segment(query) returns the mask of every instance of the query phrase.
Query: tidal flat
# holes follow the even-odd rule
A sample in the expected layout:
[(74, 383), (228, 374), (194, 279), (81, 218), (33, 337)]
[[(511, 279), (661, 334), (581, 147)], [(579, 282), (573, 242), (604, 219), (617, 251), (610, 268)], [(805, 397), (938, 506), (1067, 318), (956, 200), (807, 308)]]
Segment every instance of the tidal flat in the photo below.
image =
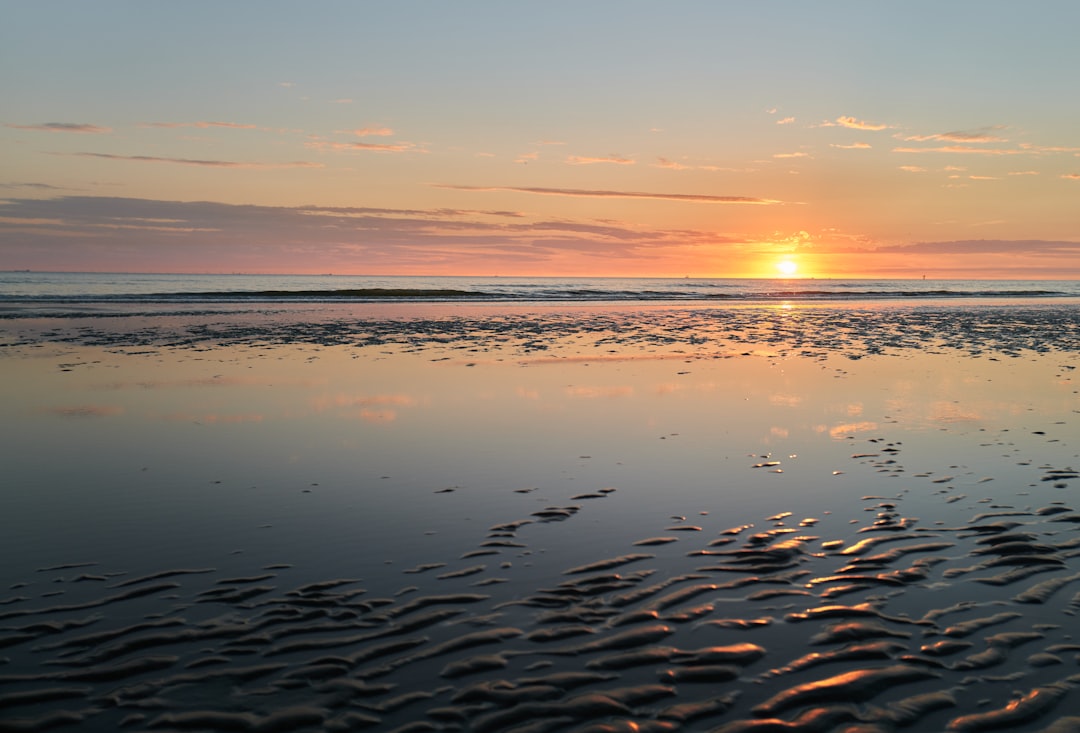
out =
[(332, 304), (226, 308), (9, 313), (0, 321), (5, 489), (0, 529), (0, 730), (269, 731), (847, 731), (1080, 731), (1080, 499), (1080, 308), (1074, 303), (846, 303), (813, 306)]

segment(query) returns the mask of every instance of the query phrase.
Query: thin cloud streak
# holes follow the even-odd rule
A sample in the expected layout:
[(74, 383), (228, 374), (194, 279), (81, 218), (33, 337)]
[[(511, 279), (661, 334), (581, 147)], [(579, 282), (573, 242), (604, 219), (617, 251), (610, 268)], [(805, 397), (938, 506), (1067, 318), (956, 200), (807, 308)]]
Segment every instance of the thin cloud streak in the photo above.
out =
[(366, 127), (357, 129), (352, 131), (352, 134), (359, 137), (372, 136), (390, 136), (394, 135), (394, 131), (391, 128), (378, 126), (380, 127)]
[(974, 143), (1006, 142), (1005, 138), (992, 134), (991, 131), (1005, 129), (1001, 126), (994, 126), (970, 131), (954, 131), (925, 135), (912, 135), (908, 136), (896, 135), (897, 139), (909, 142), (939, 141), (941, 142)]
[(72, 123), (50, 122), (45, 123), (29, 125), (7, 124), (6, 127), (14, 129), (34, 131), (56, 132), (86, 134), (108, 134), (112, 132), (111, 128), (85, 123)]
[(911, 253), (940, 255), (999, 254), (1054, 255), (1080, 255), (1080, 241), (1054, 240), (1012, 240), (980, 239), (976, 240), (928, 241), (916, 243), (879, 246), (874, 249), (874, 253), (907, 254)]
[(664, 157), (658, 157), (657, 162), (653, 165), (656, 167), (674, 170), (687, 170), (693, 167), (673, 161), (672, 161)]
[(1005, 149), (999, 148), (982, 148), (965, 145), (949, 145), (943, 146), (923, 148), (911, 147), (895, 147), (892, 152), (903, 153), (947, 153), (970, 154), (1001, 156), (1014, 155), (1035, 154), (1039, 151), (1031, 150)]
[(568, 156), (566, 163), (574, 165), (609, 164), (628, 165), (632, 165), (637, 162), (632, 159), (614, 155), (606, 157)]
[(181, 128), (192, 127), (204, 129), (209, 128), (250, 129), (258, 129), (258, 125), (215, 121), (197, 121), (195, 122), (155, 122), (141, 123), (141, 127), (160, 128)]
[(255, 168), (259, 169), (282, 168), (322, 168), (324, 164), (304, 161), (298, 161), (279, 163), (270, 163), (179, 158), (135, 155), (131, 156), (101, 153), (85, 152), (77, 152), (73, 153), (52, 153), (56, 155), (64, 155), (114, 160), (156, 163), (162, 163), (221, 168)]
[(779, 200), (742, 196), (720, 196), (714, 195), (598, 190), (532, 187), (466, 186), (466, 185), (432, 184), (435, 188), (454, 190), (485, 192), (494, 192), (501, 191), (541, 195), (596, 198), (648, 199), (678, 201), (691, 203), (772, 205), (786, 203)]
[(383, 144), (356, 142), (340, 142), (316, 140), (305, 143), (305, 147), (322, 151), (364, 151), (397, 153), (408, 152), (416, 152), (425, 153), (428, 152), (412, 143), (397, 143)]

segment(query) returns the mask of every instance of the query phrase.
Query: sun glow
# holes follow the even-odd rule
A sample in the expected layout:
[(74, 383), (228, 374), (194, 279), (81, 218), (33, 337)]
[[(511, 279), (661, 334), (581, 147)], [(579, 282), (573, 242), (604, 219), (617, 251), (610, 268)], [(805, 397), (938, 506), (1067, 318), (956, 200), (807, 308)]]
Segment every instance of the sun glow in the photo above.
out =
[(794, 277), (798, 271), (798, 267), (797, 263), (790, 259), (785, 259), (780, 261), (776, 264), (776, 268), (782, 277)]

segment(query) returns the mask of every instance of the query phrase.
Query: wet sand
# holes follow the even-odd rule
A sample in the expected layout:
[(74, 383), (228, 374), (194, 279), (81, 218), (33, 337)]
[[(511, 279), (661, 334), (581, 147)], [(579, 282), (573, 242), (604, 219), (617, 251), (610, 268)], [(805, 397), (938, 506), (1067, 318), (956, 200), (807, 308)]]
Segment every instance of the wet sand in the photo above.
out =
[(986, 306), (851, 304), (805, 308), (370, 306), (168, 315), (19, 319), (3, 321), (5, 466), (4, 559), (0, 572), (0, 730), (89, 730), (862, 731), (1068, 731), (1080, 729), (1080, 559), (1078, 348), (1080, 316), (1073, 305), (1024, 304)]

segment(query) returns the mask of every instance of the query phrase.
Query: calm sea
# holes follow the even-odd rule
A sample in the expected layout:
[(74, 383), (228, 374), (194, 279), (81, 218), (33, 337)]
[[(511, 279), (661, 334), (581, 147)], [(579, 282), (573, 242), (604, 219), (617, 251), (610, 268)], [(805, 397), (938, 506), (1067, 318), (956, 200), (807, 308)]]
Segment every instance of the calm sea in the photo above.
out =
[(123, 302), (163, 303), (379, 301), (393, 299), (437, 302), (446, 300), (536, 302), (685, 301), (805, 301), (1027, 298), (1080, 298), (1080, 281), (978, 280), (764, 279), (562, 278), (262, 275), (238, 274), (137, 274), (27, 272), (0, 272), (0, 303), (60, 302), (77, 303)]

